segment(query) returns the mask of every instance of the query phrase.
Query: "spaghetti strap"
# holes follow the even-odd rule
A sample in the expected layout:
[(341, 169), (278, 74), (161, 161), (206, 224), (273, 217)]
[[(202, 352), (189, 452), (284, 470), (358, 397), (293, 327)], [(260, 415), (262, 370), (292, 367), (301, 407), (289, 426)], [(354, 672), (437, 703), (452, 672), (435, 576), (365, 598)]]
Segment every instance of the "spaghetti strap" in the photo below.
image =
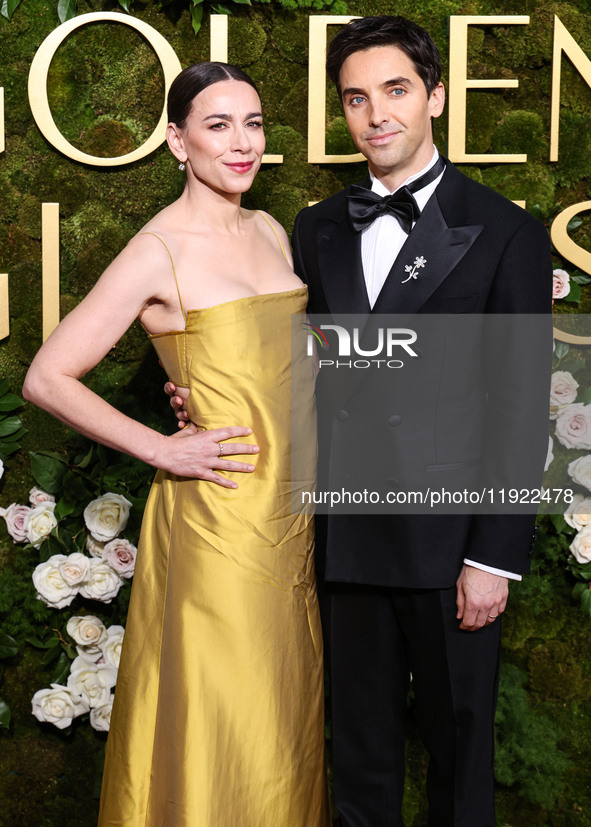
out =
[(168, 247), (161, 237), (155, 233), (151, 231), (144, 231), (146, 232), (141, 232), (137, 235), (150, 234), (157, 238), (162, 244), (165, 248), (170, 258), (173, 272), (177, 289), (180, 306), (185, 322), (187, 321), (187, 315), (184, 308), (179, 287), (178, 280), (174, 263), (172, 255)]
[(265, 214), (258, 210), (255, 210), (256, 213), (260, 215), (266, 221), (273, 231), (277, 239), (285, 259), (288, 260), (284, 247), (279, 235), (272, 222), (267, 218)]

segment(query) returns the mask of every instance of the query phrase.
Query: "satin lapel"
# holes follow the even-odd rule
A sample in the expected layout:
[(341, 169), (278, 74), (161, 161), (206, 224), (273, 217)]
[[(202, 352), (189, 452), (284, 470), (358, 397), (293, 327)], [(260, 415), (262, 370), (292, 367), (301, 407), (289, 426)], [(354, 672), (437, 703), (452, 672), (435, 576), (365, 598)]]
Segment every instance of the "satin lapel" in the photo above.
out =
[[(373, 308), (373, 313), (416, 313), (439, 286), (468, 251), (483, 230), (483, 225), (469, 225), (449, 228), (441, 211), (436, 192), (430, 199), (396, 259)], [(410, 273), (405, 267), (415, 268), (416, 278), (409, 278)], [(416, 266), (416, 260), (424, 260), (424, 267)]]
[(331, 313), (354, 314), (362, 314), (371, 312), (364, 277), (361, 256), (361, 235), (352, 231), (344, 213), (339, 221), (326, 222), (317, 232), (317, 250), (321, 278), (326, 299)]

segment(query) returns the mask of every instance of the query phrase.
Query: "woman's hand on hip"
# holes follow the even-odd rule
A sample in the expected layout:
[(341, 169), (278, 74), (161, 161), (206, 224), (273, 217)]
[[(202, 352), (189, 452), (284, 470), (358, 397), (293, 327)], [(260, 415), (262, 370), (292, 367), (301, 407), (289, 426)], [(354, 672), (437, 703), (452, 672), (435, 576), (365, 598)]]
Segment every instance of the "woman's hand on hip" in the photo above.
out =
[(249, 427), (234, 426), (202, 431), (198, 431), (195, 425), (191, 423), (182, 430), (165, 438), (165, 455), (155, 465), (176, 475), (207, 480), (227, 488), (238, 488), (237, 483), (222, 476), (219, 471), (251, 473), (255, 470), (254, 464), (229, 459), (234, 455), (259, 454), (259, 446), (248, 443), (232, 442), (225, 441), (233, 438), (249, 436), (253, 432)]

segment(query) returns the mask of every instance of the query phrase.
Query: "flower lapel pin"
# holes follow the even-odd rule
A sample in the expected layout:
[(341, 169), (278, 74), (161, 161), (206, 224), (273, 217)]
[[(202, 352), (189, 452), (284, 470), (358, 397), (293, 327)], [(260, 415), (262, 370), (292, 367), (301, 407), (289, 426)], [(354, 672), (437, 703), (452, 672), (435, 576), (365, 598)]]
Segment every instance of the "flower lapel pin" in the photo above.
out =
[(426, 266), (427, 260), (423, 256), (419, 256), (415, 258), (413, 265), (409, 264), (405, 266), (405, 271), (409, 276), (400, 283), (403, 284), (407, 282), (412, 279), (418, 279), (418, 271)]

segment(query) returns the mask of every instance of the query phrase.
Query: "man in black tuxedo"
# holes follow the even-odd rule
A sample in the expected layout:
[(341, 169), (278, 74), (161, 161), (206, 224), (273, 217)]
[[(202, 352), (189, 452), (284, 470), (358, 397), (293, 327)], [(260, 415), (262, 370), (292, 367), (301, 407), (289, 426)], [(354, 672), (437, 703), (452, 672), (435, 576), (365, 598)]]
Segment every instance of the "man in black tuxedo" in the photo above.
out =
[[(508, 580), (528, 571), (534, 519), (526, 515), (339, 515), (317, 518), (317, 553), (326, 583), (327, 605), (325, 630), (331, 673), (334, 793), (342, 827), (400, 827), (404, 772), (404, 720), (411, 673), (418, 724), (430, 757), (427, 781), (431, 827), (494, 827), (493, 728), (498, 679), (501, 615), (508, 599)], [(370, 176), (363, 190), (353, 186), (298, 214), (293, 235), (295, 271), (309, 285), (311, 314), (433, 313), (542, 314), (551, 310), (551, 261), (548, 235), (542, 224), (501, 196), (463, 176), (433, 147), (432, 120), (441, 114), (445, 103), (437, 49), (427, 32), (404, 18), (383, 16), (354, 20), (339, 31), (328, 49), (327, 69), (341, 96), (347, 123), (356, 146), (368, 160)], [(339, 463), (353, 430), (351, 410), (363, 404), (363, 385), (328, 413), (333, 425), (329, 461)], [(393, 389), (383, 423), (411, 453), (416, 434), (412, 418), (399, 415), (404, 404)], [(516, 419), (517, 439), (529, 440), (543, 463), (547, 442)], [(504, 410), (500, 384), (485, 388), (487, 406)], [(430, 265), (409, 283), (404, 268), (420, 256)], [(547, 419), (547, 387), (531, 388), (541, 401), (540, 422)], [(399, 192), (394, 208), (388, 195)]]

